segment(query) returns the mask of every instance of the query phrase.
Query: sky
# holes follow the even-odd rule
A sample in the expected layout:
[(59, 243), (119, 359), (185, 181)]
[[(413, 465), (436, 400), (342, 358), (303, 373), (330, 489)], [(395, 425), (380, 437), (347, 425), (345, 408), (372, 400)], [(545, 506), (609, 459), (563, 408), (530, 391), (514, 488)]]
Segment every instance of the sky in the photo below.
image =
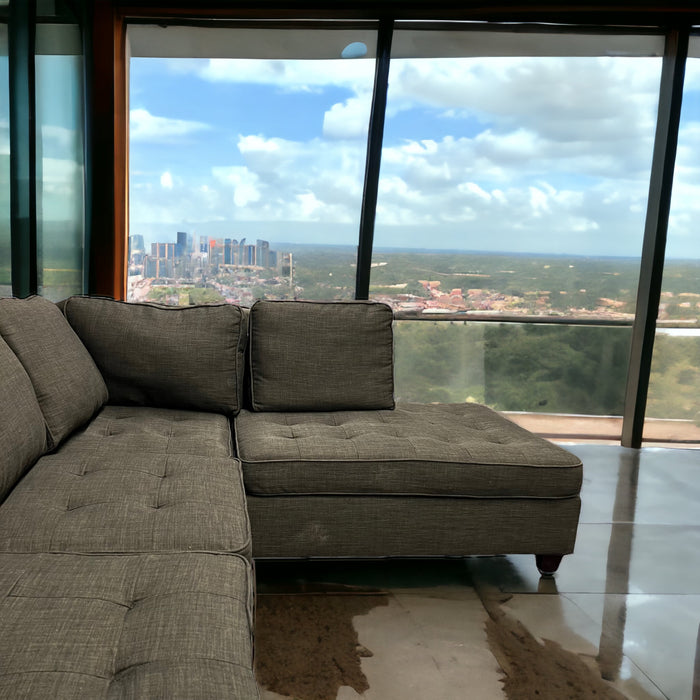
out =
[[(654, 135), (661, 58), (588, 57), (392, 59), (375, 232), (375, 246), (634, 256), (640, 255)], [(131, 59), (131, 232), (164, 239), (169, 229), (211, 235), (313, 243), (357, 244), (374, 60)], [(700, 205), (700, 112), (685, 111), (668, 255), (700, 257), (700, 237), (693, 232)], [(686, 104), (697, 107), (700, 71), (688, 70)]]
[[(375, 246), (564, 254), (640, 256), (661, 64), (660, 58), (586, 57), (392, 59), (375, 232)], [(374, 62), (370, 58), (307, 60), (132, 58), (130, 68), (130, 231), (151, 240), (174, 241), (177, 230), (213, 237), (264, 238), (273, 242), (356, 245), (362, 195)], [(76, 102), (56, 72), (46, 67), (39, 75), (39, 89), (53, 95), (40, 115), (44, 178), (44, 217), (58, 221), (76, 215), (70, 194), (80, 185), (82, 164), (74, 158), (80, 143), (75, 127), (81, 116), (60, 106)], [(668, 257), (700, 257), (700, 59), (689, 59), (667, 253)], [(0, 108), (0, 157), (9, 153), (8, 118)], [(0, 90), (7, 90), (6, 59), (0, 61)]]

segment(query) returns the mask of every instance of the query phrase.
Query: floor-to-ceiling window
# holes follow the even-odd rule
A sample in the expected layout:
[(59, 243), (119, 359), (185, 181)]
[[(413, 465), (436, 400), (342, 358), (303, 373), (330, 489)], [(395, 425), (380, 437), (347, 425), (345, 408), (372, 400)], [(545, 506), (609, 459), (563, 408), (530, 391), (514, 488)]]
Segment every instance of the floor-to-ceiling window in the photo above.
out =
[(11, 296), (11, 252), (10, 245), (11, 237), (10, 214), (10, 146), (9, 123), (9, 78), (8, 55), (8, 27), (5, 14), (8, 9), (0, 4), (0, 296)]
[(24, 296), (37, 293), (56, 301), (83, 291), (85, 221), (84, 128), (84, 69), (79, 7), (65, 0), (47, 3), (33, 2), (0, 3), (0, 294)]
[[(381, 162), (368, 294), (395, 309), (397, 394), (400, 399), (484, 402), (502, 411), (557, 418), (551, 425), (539, 421), (536, 429), (558, 435), (620, 437), (649, 185), (665, 35), (660, 31), (581, 31), (574, 28), (490, 26), (396, 22), (392, 34), (385, 130), (369, 136), (381, 144)], [(376, 65), (377, 25), (373, 23), (230, 23), (226, 26), (130, 24), (129, 243), (128, 298), (178, 304), (225, 300), (246, 305), (259, 298), (349, 299), (357, 294), (358, 232), (367, 185), (366, 156)], [(661, 393), (687, 392), (688, 372), (670, 372)], [(660, 384), (654, 375), (649, 401), (653, 414)], [(670, 257), (666, 267), (668, 279), (682, 268)], [(565, 416), (603, 421), (563, 425)], [(660, 333), (657, 356), (669, 336)]]
[(83, 62), (80, 33), (77, 24), (52, 22), (37, 24), (35, 70), (36, 92), (36, 180), (38, 292), (51, 300), (59, 300), (83, 291), (83, 251), (85, 226), (84, 215), (85, 208), (83, 160)]
[[(396, 326), (398, 395), (415, 400), (479, 400), (506, 411), (617, 416), (622, 415), (631, 326), (634, 316), (664, 42), (661, 36), (604, 35), (478, 31), (435, 31), (400, 27), (394, 32), (370, 289), (372, 297), (391, 304), (400, 320)], [(619, 435), (619, 420), (610, 435)]]
[(139, 26), (130, 27), (130, 158), (129, 299), (178, 303), (224, 300), (248, 305), (258, 298), (348, 299), (354, 297), (358, 225), (361, 207), (368, 124), (373, 85), (376, 30), (373, 26), (344, 28), (342, 23), (329, 28), (227, 29)]
[[(129, 297), (177, 304), (226, 299), (247, 305), (257, 298), (346, 299), (365, 295), (388, 302), (396, 311), (396, 365), (398, 398), (485, 402), (501, 410), (544, 415), (620, 416), (623, 400), (637, 291), (665, 30), (395, 21), (391, 38), (385, 130), (375, 128), (383, 112), (376, 58), (391, 22), (358, 21), (157, 21), (145, 19), (129, 16), (130, 184)], [(36, 3), (35, 105), (29, 109), (35, 119), (35, 252), (17, 258), (35, 268), (35, 290), (56, 299), (83, 288), (84, 212), (95, 201), (84, 196), (82, 49), (70, 8), (82, 3)], [(675, 189), (647, 415), (688, 429), (695, 422), (696, 339), (693, 335), (695, 280), (692, 234), (694, 198), (693, 111), (696, 51), (691, 42)], [(0, 98), (0, 197), (11, 198), (13, 174), (2, 175), (13, 146)], [(0, 89), (12, 91), (12, 30), (0, 21)], [(0, 211), (0, 244), (17, 249), (17, 227), (9, 215), (4, 238)], [(10, 255), (4, 254), (0, 266), (0, 287), (9, 292)], [(371, 190), (374, 175), (379, 175), (376, 213)], [(119, 178), (103, 203), (119, 197)], [(0, 0), (0, 20), (12, 6)], [(88, 256), (94, 271), (96, 246)]]
[(685, 71), (682, 108), (663, 279), (646, 412), (644, 439), (650, 442), (672, 440), (682, 442), (700, 442), (700, 37), (691, 37)]

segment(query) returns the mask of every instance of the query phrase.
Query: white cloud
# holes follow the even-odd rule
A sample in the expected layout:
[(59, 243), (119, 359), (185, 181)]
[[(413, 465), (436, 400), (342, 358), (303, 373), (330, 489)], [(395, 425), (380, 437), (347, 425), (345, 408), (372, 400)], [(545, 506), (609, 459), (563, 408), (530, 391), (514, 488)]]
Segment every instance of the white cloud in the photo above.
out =
[(467, 182), (458, 185), (458, 190), (467, 196), (471, 195), (475, 195), (479, 198), (487, 202), (491, 200), (494, 195), (487, 192), (474, 182)]
[(284, 91), (312, 91), (325, 86), (346, 87), (356, 91), (371, 89), (374, 73), (374, 61), (368, 59), (350, 60), (290, 60), (226, 59), (211, 59), (205, 63), (190, 64), (185, 68), (196, 73), (204, 79), (213, 82), (253, 83), (277, 86)]
[(313, 192), (304, 192), (295, 196), (300, 207), (300, 214), (302, 219), (311, 220), (317, 220), (317, 216), (323, 207), (323, 202), (320, 201)]
[(229, 187), (233, 188), (233, 201), (236, 207), (244, 207), (250, 203), (260, 201), (261, 195), (259, 188), (259, 179), (257, 175), (249, 170), (245, 167), (237, 166), (232, 167), (215, 167), (212, 172), (215, 178)]
[(82, 147), (80, 138), (76, 130), (53, 125), (43, 124), (41, 127), (41, 132), (42, 148), (46, 151), (47, 147), (61, 150), (68, 153)]
[(276, 152), (280, 151), (280, 144), (283, 143), (281, 139), (267, 139), (260, 135), (250, 135), (246, 136), (240, 136), (238, 147), (241, 152), (255, 151)]
[(41, 173), (41, 182), (44, 187), (56, 185), (75, 187), (76, 181), (82, 188), (82, 167), (75, 160), (50, 158), (42, 158)]
[(177, 119), (152, 115), (147, 109), (138, 108), (130, 110), (130, 141), (172, 141), (199, 131), (208, 130), (210, 126), (202, 122)]
[(42, 210), (42, 218), (46, 220), (61, 221), (80, 221), (82, 217), (83, 173), (82, 165), (71, 159), (48, 158), (44, 157), (41, 161), (41, 179), (38, 191), (38, 197)]
[(366, 139), (367, 136), (371, 106), (371, 95), (366, 94), (346, 100), (344, 103), (336, 103), (324, 114), (323, 127), (323, 134), (326, 138), (335, 139), (346, 139), (361, 138)]
[(9, 130), (9, 122), (6, 120), (0, 120), (0, 155), (10, 155)]
[[(377, 215), (377, 245), (400, 244), (411, 226), (430, 238), (430, 244), (457, 247), (490, 244), (497, 249), (507, 237), (526, 250), (550, 246), (565, 253), (574, 243), (600, 253), (638, 254), (641, 243), (653, 138), (660, 66), (660, 60), (616, 58), (534, 59), (484, 59), (401, 60), (392, 62), (388, 114)], [(258, 133), (239, 134), (237, 158), (211, 165), (209, 181), (187, 184), (185, 174), (173, 171), (170, 211), (157, 195), (158, 187), (136, 189), (132, 216), (147, 222), (159, 212), (177, 221), (210, 220), (357, 222), (361, 202), (372, 65), (361, 62), (217, 60), (192, 63), (185, 69), (208, 81), (265, 84), (286, 91), (319, 91), (329, 86), (349, 89), (351, 97), (334, 97), (323, 113), (323, 137), (283, 138), (275, 131), (278, 115), (261, 124)], [(675, 186), (673, 228), (691, 231), (687, 212), (698, 210), (700, 174), (700, 123), (686, 122), (682, 130), (677, 172), (683, 177)], [(136, 133), (156, 132), (173, 137), (208, 127), (204, 123), (164, 119), (136, 109)], [(700, 69), (689, 76), (700, 87)], [(139, 206), (142, 191), (151, 201)]]
[(163, 188), (171, 190), (173, 189), (173, 180), (172, 176), (170, 172), (166, 171), (160, 177), (160, 183)]
[(131, 220), (136, 224), (156, 221), (178, 223), (215, 220), (275, 222), (308, 221), (357, 225), (363, 188), (364, 144), (343, 141), (329, 142), (320, 139), (304, 142), (281, 139), (267, 139), (257, 133), (239, 136), (238, 148), (245, 165), (213, 166), (210, 171), (212, 177), (205, 183), (189, 183), (185, 173), (172, 172), (173, 188), (167, 191), (158, 186), (158, 175), (145, 175), (132, 182)]

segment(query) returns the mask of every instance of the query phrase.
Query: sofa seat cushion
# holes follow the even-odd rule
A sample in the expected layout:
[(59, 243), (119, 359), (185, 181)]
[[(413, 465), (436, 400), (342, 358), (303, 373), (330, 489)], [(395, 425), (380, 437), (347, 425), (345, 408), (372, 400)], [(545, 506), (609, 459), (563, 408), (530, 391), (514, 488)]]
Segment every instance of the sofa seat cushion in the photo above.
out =
[(195, 554), (110, 556), (87, 556), (63, 554), (0, 554), (0, 697), (45, 700), (109, 700), (141, 698), (249, 700), (259, 697), (252, 668), (253, 578), (250, 563), (236, 555)]
[(181, 454), (166, 454), (113, 451), (85, 452), (69, 450), (42, 457), (15, 488), (0, 509), (0, 551), (31, 552), (123, 553), (163, 551), (213, 551), (250, 553), (250, 531), (239, 461), (229, 457), (206, 457)]
[(583, 471), (580, 460), (569, 452), (521, 428), (487, 407), (476, 404), (413, 404), (405, 403), (392, 410), (315, 413), (256, 413), (244, 411), (236, 418), (235, 433), (247, 492), (255, 495), (314, 494), (439, 495), (445, 496), (565, 498), (579, 493)]
[(46, 428), (42, 412), (38, 402), (30, 379), (20, 362), (6, 343), (0, 337), (0, 503), (21, 476), (46, 450)]
[(238, 412), (241, 404), (247, 327), (243, 311), (239, 307), (228, 304), (175, 307), (128, 303), (101, 298), (71, 297), (64, 304), (64, 314), (90, 352), (105, 379), (111, 404), (129, 404), (213, 411), (231, 414)]
[(55, 304), (43, 298), (34, 296), (24, 299), (5, 298), (0, 300), (0, 334), (19, 359), (31, 380), (46, 423), (48, 443), (48, 448), (53, 449), (78, 427), (86, 423), (108, 399), (108, 393), (104, 381), (91, 356)]
[(233, 456), (233, 446), (229, 420), (220, 414), (192, 411), (130, 406), (111, 406), (107, 405), (82, 431), (77, 432), (62, 448), (63, 453), (89, 451), (94, 453), (107, 455), (118, 452), (194, 455), (216, 457)]

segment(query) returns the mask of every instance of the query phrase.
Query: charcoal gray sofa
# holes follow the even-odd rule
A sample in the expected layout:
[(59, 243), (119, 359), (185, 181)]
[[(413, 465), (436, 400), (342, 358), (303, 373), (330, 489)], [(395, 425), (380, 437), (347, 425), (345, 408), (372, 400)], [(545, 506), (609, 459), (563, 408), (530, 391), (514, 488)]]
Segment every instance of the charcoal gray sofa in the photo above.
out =
[(0, 301), (0, 698), (257, 698), (253, 670), (253, 558), (420, 556), (533, 553), (542, 572), (554, 571), (562, 555), (573, 552), (580, 504), (581, 465), (576, 456), (519, 428), (485, 406), (394, 404), (392, 312), (377, 303), (258, 302), (248, 311), (227, 304), (176, 308), (74, 296), (59, 305), (36, 297)]

